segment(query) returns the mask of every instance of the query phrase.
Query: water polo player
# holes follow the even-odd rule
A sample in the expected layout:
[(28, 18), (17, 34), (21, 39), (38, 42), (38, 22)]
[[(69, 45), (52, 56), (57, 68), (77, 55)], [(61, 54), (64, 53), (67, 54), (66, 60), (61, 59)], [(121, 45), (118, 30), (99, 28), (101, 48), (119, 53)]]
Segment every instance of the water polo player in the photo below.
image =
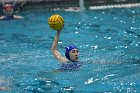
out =
[(3, 7), (3, 11), (4, 15), (2, 16), (0, 16), (0, 20), (5, 20), (18, 19), (22, 19), (24, 17), (20, 16), (14, 15), (14, 8), (12, 4), (10, 3), (5, 3)]
[(60, 35), (60, 32), (62, 31), (58, 30), (57, 29), (56, 35), (53, 42), (51, 50), (53, 55), (54, 55), (55, 58), (62, 62), (62, 64), (59, 70), (61, 71), (65, 71), (70, 70), (68, 71), (75, 70), (76, 70), (81, 67), (81, 62), (78, 61), (79, 53), (77, 47), (73, 45), (69, 46), (66, 47), (65, 56), (66, 57), (61, 56), (60, 52), (57, 50), (58, 43)]

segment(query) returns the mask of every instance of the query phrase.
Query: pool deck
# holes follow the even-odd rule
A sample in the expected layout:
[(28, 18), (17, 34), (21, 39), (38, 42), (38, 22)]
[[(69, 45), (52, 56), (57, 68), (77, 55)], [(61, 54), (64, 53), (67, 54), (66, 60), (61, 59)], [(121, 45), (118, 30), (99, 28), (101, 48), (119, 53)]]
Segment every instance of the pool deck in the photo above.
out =
[[(118, 4), (116, 3), (140, 3), (140, 0), (84, 0), (82, 1), (87, 2), (91, 4), (97, 4), (95, 5), (108, 3), (109, 4), (110, 2), (110, 4), (114, 3)], [(16, 3), (25, 2), (38, 3), (43, 2), (61, 2), (70, 1), (68, 2), (78, 1), (79, 3), (79, 0), (0, 0), (0, 3), (11, 2), (18, 2)]]
[(25, 2), (30, 2), (34, 3), (45, 2), (55, 2), (60, 1), (58, 2), (65, 1), (69, 1), (67, 0), (0, 0), (0, 3), (11, 2), (18, 2), (16, 3)]
[[(42, 9), (54, 10), (58, 10), (73, 11), (80, 11), (79, 0), (0, 0), (0, 7), (4, 6), (3, 5), (3, 3), (8, 2), (14, 2), (14, 4), (20, 7), (22, 7), (22, 10), (35, 9), (44, 8)], [(95, 1), (91, 0), (84, 0), (84, 7), (85, 9), (96, 10), (101, 9), (116, 8), (125, 8), (136, 7), (140, 7), (140, 1), (138, 0), (133, 0), (133, 2), (131, 2), (128, 0), (118, 2), (117, 0), (112, 1), (102, 0), (93, 0)], [(3, 10), (1, 9), (0, 9), (1, 11)]]

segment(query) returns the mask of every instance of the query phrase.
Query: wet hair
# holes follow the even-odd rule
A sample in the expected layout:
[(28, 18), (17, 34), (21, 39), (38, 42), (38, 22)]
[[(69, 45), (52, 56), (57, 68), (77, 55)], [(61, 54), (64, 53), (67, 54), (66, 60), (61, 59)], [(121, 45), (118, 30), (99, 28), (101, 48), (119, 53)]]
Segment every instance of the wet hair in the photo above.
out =
[(68, 46), (66, 48), (65, 55), (68, 60), (73, 61), (70, 59), (69, 52), (73, 49), (77, 49), (77, 47), (73, 45)]

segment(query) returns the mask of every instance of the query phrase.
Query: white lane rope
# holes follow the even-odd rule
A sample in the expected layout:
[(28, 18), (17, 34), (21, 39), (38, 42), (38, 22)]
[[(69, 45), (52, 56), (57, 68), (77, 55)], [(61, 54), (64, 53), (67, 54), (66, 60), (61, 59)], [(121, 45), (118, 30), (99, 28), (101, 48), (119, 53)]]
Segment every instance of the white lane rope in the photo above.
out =
[(90, 6), (89, 9), (94, 10), (103, 9), (116, 8), (127, 8), (136, 7), (140, 7), (140, 3), (135, 3), (133, 4), (117, 4), (109, 5), (95, 6)]

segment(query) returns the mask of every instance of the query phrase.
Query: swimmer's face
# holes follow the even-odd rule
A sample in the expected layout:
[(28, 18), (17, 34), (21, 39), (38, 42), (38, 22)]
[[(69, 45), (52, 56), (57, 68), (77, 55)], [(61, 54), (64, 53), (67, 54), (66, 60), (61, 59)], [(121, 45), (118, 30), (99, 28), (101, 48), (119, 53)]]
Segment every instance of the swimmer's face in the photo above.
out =
[(4, 9), (4, 13), (9, 16), (13, 14), (13, 8), (7, 8), (9, 9)]
[(78, 49), (72, 49), (69, 53), (70, 59), (73, 61), (78, 61), (78, 57), (79, 55)]

